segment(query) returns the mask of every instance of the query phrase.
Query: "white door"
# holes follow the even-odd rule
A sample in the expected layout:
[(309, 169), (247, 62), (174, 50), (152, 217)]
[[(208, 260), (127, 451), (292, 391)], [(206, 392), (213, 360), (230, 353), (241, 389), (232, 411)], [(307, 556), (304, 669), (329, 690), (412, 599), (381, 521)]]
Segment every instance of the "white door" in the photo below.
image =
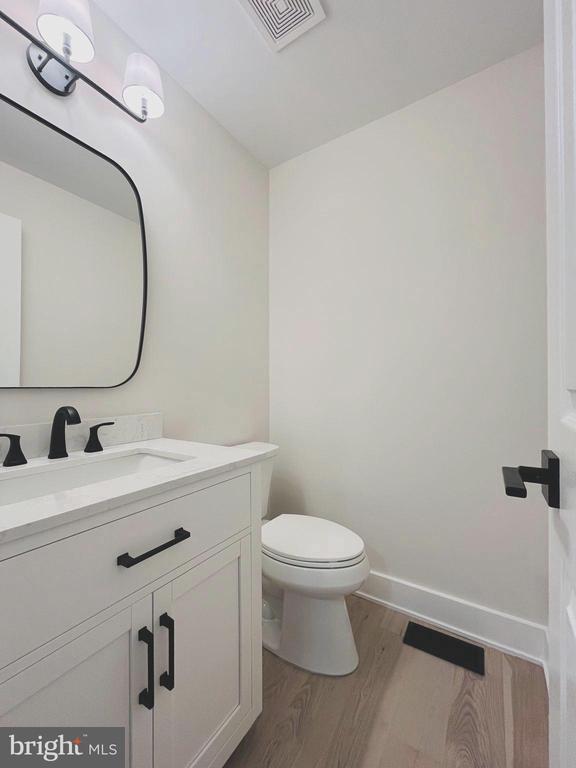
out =
[(576, 165), (576, 125), (575, 48), (576, 0), (545, 0), (546, 116), (547, 140), (548, 276), (549, 364), (549, 448), (559, 455), (561, 471), (560, 509), (549, 511), (550, 594), (549, 614), (550, 768), (574, 768), (576, 764)]
[(152, 597), (148, 598), (110, 618), (0, 685), (0, 727), (93, 727), (112, 726), (125, 728), (126, 766), (133, 768), (152, 768), (152, 711), (139, 704), (139, 694), (147, 685), (147, 647), (138, 637), (141, 627), (151, 627), (152, 615)]
[[(205, 768), (210, 765), (251, 709), (251, 579), (250, 539), (246, 538), (207, 560), (154, 593), (154, 628), (156, 640), (156, 664), (158, 685), (154, 720), (154, 768)], [(174, 643), (173, 663), (170, 662), (170, 640)]]

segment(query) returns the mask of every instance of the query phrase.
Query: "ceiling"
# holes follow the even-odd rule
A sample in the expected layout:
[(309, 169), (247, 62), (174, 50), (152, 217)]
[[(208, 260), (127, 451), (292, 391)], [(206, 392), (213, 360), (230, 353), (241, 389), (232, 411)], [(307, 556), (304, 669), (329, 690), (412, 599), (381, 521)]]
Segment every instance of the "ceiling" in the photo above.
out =
[(272, 52), (238, 0), (121, 0), (95, 0), (94, 1), (260, 161), (270, 167), (392, 112), (538, 43), (542, 37), (542, 0), (322, 0), (328, 18), (280, 52)]

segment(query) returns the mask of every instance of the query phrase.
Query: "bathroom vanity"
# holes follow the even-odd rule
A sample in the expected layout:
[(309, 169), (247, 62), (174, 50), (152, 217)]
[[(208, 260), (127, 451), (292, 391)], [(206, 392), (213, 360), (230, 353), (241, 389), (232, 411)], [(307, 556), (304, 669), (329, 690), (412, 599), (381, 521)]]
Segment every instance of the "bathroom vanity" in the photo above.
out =
[(62, 460), (32, 459), (28, 465), (0, 470), (0, 598), (2, 621), (0, 633), (0, 726), (124, 726), (127, 767), (137, 768), (221, 768), (261, 711), (261, 592), (260, 529), (263, 462), (271, 461), (276, 448), (260, 443), (230, 448), (163, 439), (113, 446), (97, 456), (75, 453)]
[[(275, 455), (273, 446), (258, 444), (230, 448), (163, 439), (160, 413), (82, 421), (74, 406), (62, 406), (51, 424), (0, 427), (0, 653), (0, 727), (125, 727), (126, 765), (135, 768), (220, 768), (261, 711), (261, 527), (263, 464)], [(142, 201), (133, 180), (117, 162), (0, 94), (0, 240), (2, 244), (3, 344), (0, 360), (0, 388), (115, 388), (136, 375), (143, 349), (148, 278), (146, 239)], [(104, 428), (104, 451), (97, 435)]]

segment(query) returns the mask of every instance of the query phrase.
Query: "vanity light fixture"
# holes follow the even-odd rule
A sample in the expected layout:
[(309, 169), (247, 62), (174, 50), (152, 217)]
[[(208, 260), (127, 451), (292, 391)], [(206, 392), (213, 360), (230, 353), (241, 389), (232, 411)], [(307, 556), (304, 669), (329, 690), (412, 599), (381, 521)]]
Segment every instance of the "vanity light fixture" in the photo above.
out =
[(39, 0), (37, 26), (40, 37), (34, 35), (0, 9), (0, 18), (29, 41), (27, 60), (32, 71), (38, 80), (54, 94), (66, 97), (74, 92), (78, 80), (83, 81), (138, 122), (143, 123), (150, 118), (160, 117), (164, 113), (163, 90), (160, 72), (154, 61), (146, 55), (137, 53), (130, 55), (127, 62), (123, 94), (123, 102), (116, 98), (75, 67), (72, 62), (85, 63), (94, 59), (95, 48), (89, 0)]
[(69, 60), (83, 63), (91, 61), (95, 56), (94, 39), (90, 10), (87, 0), (40, 0), (38, 9), (37, 26), (40, 35), (49, 46)]
[(77, 78), (69, 62), (85, 63), (92, 60), (95, 54), (94, 41), (90, 11), (87, 0), (40, 0), (38, 9), (37, 28), (41, 37), (49, 47), (59, 55), (60, 61), (35, 43), (31, 43), (27, 52), (28, 63), (38, 80), (53, 93), (66, 97), (75, 91)]
[(131, 111), (139, 115), (144, 119), (161, 117), (164, 112), (163, 89), (160, 72), (155, 62), (147, 54), (137, 53), (132, 53), (128, 58), (126, 66), (123, 93), (123, 100)]

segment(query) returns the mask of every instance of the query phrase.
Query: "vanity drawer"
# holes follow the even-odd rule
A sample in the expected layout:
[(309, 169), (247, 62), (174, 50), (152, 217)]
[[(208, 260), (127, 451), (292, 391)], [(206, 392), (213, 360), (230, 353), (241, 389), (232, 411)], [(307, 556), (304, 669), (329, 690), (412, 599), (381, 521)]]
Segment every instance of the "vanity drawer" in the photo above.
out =
[[(247, 474), (183, 496), (4, 561), (0, 563), (0, 615), (2, 619), (0, 633), (0, 668), (13, 661), (223, 541), (251, 525), (250, 475)], [(184, 529), (191, 535), (127, 568), (117, 565), (117, 557), (126, 553), (136, 558), (174, 540), (177, 529)]]

